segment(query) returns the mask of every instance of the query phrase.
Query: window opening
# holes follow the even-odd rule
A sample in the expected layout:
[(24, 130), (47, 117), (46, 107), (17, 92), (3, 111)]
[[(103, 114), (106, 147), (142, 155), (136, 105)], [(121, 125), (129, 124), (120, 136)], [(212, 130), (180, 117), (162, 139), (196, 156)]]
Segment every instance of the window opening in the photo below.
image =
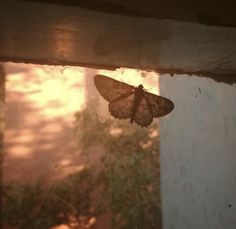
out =
[(158, 77), (157, 73), (121, 68), (115, 71), (99, 70), (77, 67), (4, 63), (6, 73), (4, 150), (3, 173), (3, 225), (9, 228), (59, 228), (98, 228), (102, 229), (119, 228), (156, 229), (161, 228), (160, 173), (158, 120), (154, 120), (151, 126), (144, 128), (130, 124), (128, 120), (116, 120), (109, 113), (106, 102), (98, 93), (94, 85), (93, 76), (97, 74), (104, 74), (137, 87), (141, 83), (152, 93), (158, 93)]

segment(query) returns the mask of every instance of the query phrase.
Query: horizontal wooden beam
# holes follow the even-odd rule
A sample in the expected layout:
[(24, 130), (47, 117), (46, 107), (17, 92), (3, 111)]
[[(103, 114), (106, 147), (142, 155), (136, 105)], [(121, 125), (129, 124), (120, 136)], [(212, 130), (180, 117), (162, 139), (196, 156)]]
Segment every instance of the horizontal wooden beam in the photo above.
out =
[(236, 29), (229, 27), (216, 27), (190, 23), (186, 23), (172, 20), (160, 20), (149, 18), (129, 17), (87, 10), (77, 7), (41, 3), (23, 2), (10, 0), (1, 3), (0, 14), (0, 60), (10, 60), (37, 63), (46, 63), (80, 65), (111, 68), (122, 66), (149, 70), (152, 69), (162, 72), (177, 73), (197, 73), (208, 74), (213, 77), (222, 75), (236, 78)]

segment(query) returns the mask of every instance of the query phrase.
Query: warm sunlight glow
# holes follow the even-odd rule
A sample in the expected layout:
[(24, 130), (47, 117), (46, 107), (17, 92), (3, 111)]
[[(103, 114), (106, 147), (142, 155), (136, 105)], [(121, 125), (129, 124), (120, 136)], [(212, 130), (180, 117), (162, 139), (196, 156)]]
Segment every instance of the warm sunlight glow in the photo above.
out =
[(50, 228), (53, 229), (70, 229), (72, 228), (67, 225), (64, 224)]
[(88, 166), (84, 164), (75, 164), (69, 159), (65, 159), (55, 164), (50, 167), (54, 170), (51, 171), (54, 176), (52, 179), (53, 180), (57, 180), (62, 179), (67, 176), (71, 174), (78, 173), (79, 173), (85, 170)]
[(10, 148), (9, 156), (11, 156), (13, 158), (29, 158), (31, 155), (32, 151), (29, 147), (20, 145), (16, 146), (14, 146)]
[(61, 164), (63, 166), (67, 166), (71, 164), (71, 160), (68, 159), (64, 159), (60, 161), (59, 164)]
[[(140, 120), (145, 124), (146, 119), (150, 121), (155, 111), (151, 107), (158, 100), (156, 96), (152, 96), (147, 93), (143, 93), (143, 89), (135, 89), (97, 75), (103, 74), (136, 87), (141, 83), (147, 92), (159, 94), (158, 74), (134, 69), (120, 68), (114, 71), (101, 70), (78, 67), (4, 63), (6, 71), (4, 149), (3, 174), (3, 181), (9, 191), (4, 199), (6, 214), (13, 221), (6, 221), (7, 228), (18, 227), (23, 229), (25, 224), (34, 227), (56, 229), (110, 229), (115, 221), (117, 228), (144, 228), (147, 224), (160, 229), (161, 222), (156, 222), (161, 218), (160, 214), (159, 187), (159, 133), (155, 124), (146, 128), (131, 124), (128, 119), (136, 111), (135, 121)], [(68, 47), (64, 47), (62, 40), (55, 44), (57, 49), (63, 55)], [(120, 111), (122, 115), (114, 115), (111, 109), (114, 104), (115, 110)], [(147, 98), (141, 104), (136, 104), (137, 99)], [(116, 120), (119, 116), (128, 120)], [(60, 36), (70, 36), (70, 32)], [(140, 206), (140, 199), (145, 203)], [(110, 107), (104, 97), (111, 103)], [(105, 97), (107, 91), (110, 97)], [(26, 214), (14, 214), (23, 212)], [(126, 93), (128, 87), (129, 95)]]
[(158, 129), (154, 128), (152, 128), (149, 133), (149, 137), (151, 138), (155, 138), (159, 136), (159, 132)]
[(25, 68), (24, 72), (17, 72), (17, 67), (19, 65), (11, 64), (7, 68), (16, 68), (14, 73), (8, 75), (8, 80), (6, 84), (7, 91), (12, 91), (12, 93), (17, 93), (22, 95), (28, 103), (32, 103), (34, 109), (40, 109), (40, 113), (45, 116), (52, 119), (72, 114), (76, 111), (80, 110), (84, 108), (86, 103), (85, 93), (86, 83), (84, 77), (84, 71), (80, 68), (66, 67), (62, 67), (30, 65), (25, 65), (26, 70)]
[(15, 137), (15, 140), (18, 142), (24, 143), (22, 142), (26, 143), (28, 142), (28, 143), (32, 141), (34, 137), (31, 135), (19, 135)]
[[(92, 104), (97, 103), (96, 112), (101, 123), (108, 119), (112, 118), (108, 110), (107, 102), (98, 93), (94, 85), (93, 76), (97, 74), (103, 74), (126, 83), (136, 86), (142, 84), (147, 91), (152, 93), (159, 94), (159, 89), (158, 84), (159, 78), (157, 73), (125, 68), (119, 68), (114, 71), (90, 69), (81, 67), (55, 66), (6, 63), (7, 78), (6, 83), (6, 122), (4, 147), (6, 152), (5, 161), (12, 162), (12, 166), (16, 164), (20, 167), (20, 162), (14, 160), (18, 158), (33, 160), (28, 165), (33, 170), (35, 166), (48, 168), (48, 173), (52, 174), (52, 180), (64, 177), (69, 174), (83, 171), (86, 165), (76, 162), (80, 154), (74, 132), (75, 113), (84, 109)], [(112, 137), (118, 137), (123, 134), (123, 130), (113, 126), (109, 131)], [(149, 135), (150, 139), (159, 135), (154, 129)], [(24, 169), (15, 176), (24, 177)], [(9, 170), (11, 163), (6, 163), (5, 169)], [(142, 143), (143, 148), (149, 147), (149, 143)], [(45, 173), (44, 168), (43, 170), (39, 172)]]
[(152, 142), (149, 140), (145, 142), (140, 142), (140, 146), (144, 149), (146, 149), (152, 146)]
[(122, 128), (120, 128), (114, 127), (109, 130), (111, 136), (115, 137), (119, 137), (123, 132)]

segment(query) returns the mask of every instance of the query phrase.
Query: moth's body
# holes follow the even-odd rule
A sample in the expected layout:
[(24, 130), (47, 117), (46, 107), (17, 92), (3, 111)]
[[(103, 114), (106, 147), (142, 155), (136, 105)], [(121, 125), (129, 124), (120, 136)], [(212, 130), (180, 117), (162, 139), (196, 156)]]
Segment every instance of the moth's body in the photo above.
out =
[(134, 100), (132, 106), (131, 114), (130, 123), (134, 123), (133, 122), (137, 109), (141, 102), (142, 98), (143, 97), (145, 92), (144, 93), (143, 85), (141, 84), (136, 88), (134, 90)]

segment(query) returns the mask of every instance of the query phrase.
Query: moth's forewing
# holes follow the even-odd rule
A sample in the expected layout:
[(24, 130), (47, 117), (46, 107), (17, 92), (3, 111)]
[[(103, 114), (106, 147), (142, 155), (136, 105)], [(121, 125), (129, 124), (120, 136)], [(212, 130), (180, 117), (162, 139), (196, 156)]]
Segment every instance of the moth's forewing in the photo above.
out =
[(141, 99), (140, 104), (138, 106), (136, 111), (134, 115), (134, 121), (139, 125), (143, 127), (146, 127), (152, 123), (153, 119), (153, 117), (149, 109), (147, 102), (144, 97), (144, 95)]
[(106, 76), (102, 75), (95, 75), (94, 78), (94, 82), (97, 89), (103, 98), (110, 102), (120, 96), (126, 94), (132, 93), (135, 88), (135, 87), (132, 86), (122, 82), (118, 81)]
[(146, 92), (145, 92), (144, 96), (151, 109), (153, 117), (160, 117), (166, 115), (171, 112), (174, 108), (174, 105), (172, 101), (164, 97), (156, 95)]

